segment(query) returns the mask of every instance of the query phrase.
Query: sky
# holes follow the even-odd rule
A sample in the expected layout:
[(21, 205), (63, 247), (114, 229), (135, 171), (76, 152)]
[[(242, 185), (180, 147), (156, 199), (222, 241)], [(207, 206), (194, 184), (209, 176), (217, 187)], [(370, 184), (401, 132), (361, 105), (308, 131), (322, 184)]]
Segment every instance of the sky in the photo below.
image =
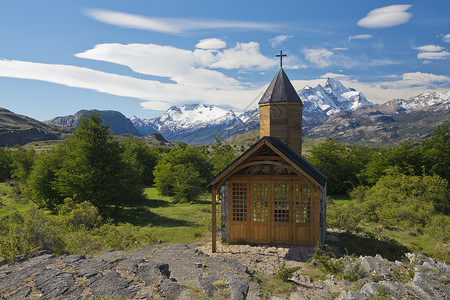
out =
[(144, 0), (0, 0), (0, 106), (19, 114), (26, 115), (41, 121), (72, 114), (82, 109), (118, 110), (128, 117), (150, 118), (158, 116), (170, 107), (196, 103), (211, 105), (240, 112), (256, 107), (260, 97), (281, 66), (276, 55), (283, 51), (283, 68), (296, 89), (324, 84), (328, 77), (338, 78), (345, 85), (360, 91), (373, 103), (382, 103), (395, 98), (406, 99), (426, 91), (450, 89), (450, 0), (419, 1), (347, 0), (222, 1)]

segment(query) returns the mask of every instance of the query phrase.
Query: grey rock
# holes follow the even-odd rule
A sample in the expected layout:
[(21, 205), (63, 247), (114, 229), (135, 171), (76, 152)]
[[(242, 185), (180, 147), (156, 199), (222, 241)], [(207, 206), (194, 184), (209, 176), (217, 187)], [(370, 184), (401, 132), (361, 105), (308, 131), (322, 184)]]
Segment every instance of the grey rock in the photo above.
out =
[(368, 300), (369, 298), (369, 297), (362, 293), (351, 290), (347, 291), (345, 290), (341, 292), (337, 299), (338, 300)]
[(214, 292), (217, 291), (217, 287), (212, 284), (217, 280), (215, 277), (203, 277), (202, 273), (201, 275), (200, 274), (196, 279), (196, 283), (199, 288), (209, 297), (213, 297)]
[(169, 299), (177, 299), (180, 294), (185, 290), (185, 286), (181, 285), (175, 281), (170, 279), (164, 279), (159, 285), (158, 289), (158, 293), (162, 296)]
[(9, 269), (4, 271), (7, 275), (0, 280), (0, 292), (7, 294), (14, 292), (18, 289), (23, 285), (24, 285), (24, 281), (30, 277), (34, 274), (40, 272), (43, 266), (35, 265), (30, 266), (25, 266), (24, 268), (20, 268), (16, 270), (11, 270)]
[[(12, 294), (4, 298), (6, 300), (21, 300), (27, 298), (28, 296), (31, 292), (31, 287), (26, 286)], [(3, 299), (1, 296), (1, 292), (0, 295), (0, 299)]]
[(137, 294), (138, 290), (137, 286), (130, 285), (131, 281), (121, 276), (118, 272), (114, 270), (110, 270), (104, 274), (100, 274), (90, 279), (86, 282), (86, 286), (90, 288), (91, 291), (94, 296), (118, 296), (123, 297), (128, 299), (133, 297)]
[(150, 261), (141, 266), (136, 272), (136, 276), (143, 282), (147, 285), (155, 284), (159, 284), (164, 280), (170, 277), (169, 265), (165, 263)]
[(130, 259), (125, 259), (119, 262), (118, 265), (125, 268), (130, 272), (135, 272), (139, 267), (139, 265), (144, 263), (146, 261), (143, 259), (136, 258), (132, 258)]
[(366, 256), (361, 258), (361, 265), (362, 267), (367, 273), (376, 275), (381, 276), (391, 273), (390, 269), (392, 268), (393, 264), (385, 259), (383, 259), (380, 255), (374, 256), (376, 257)]
[(85, 255), (71, 255), (69, 256), (65, 256), (60, 258), (60, 261), (64, 264), (69, 265), (67, 264), (72, 264), (81, 260), (86, 259)]
[(420, 273), (415, 275), (412, 281), (406, 285), (421, 293), (426, 299), (450, 299), (450, 289), (449, 285), (446, 285), (437, 280), (433, 280), (426, 274)]
[(37, 289), (41, 291), (44, 295), (40, 299), (51, 299), (62, 295), (72, 287), (75, 283), (74, 277), (72, 273), (68, 273), (62, 272), (58, 270), (49, 269), (45, 269), (40, 273), (33, 278), (33, 281)]
[(87, 259), (83, 260), (81, 259), (76, 262), (76, 263), (74, 267), (76, 276), (82, 276), (80, 277), (90, 278), (98, 274), (99, 272), (114, 268), (114, 264), (104, 260), (92, 259)]
[(245, 300), (249, 289), (249, 281), (247, 278), (231, 277), (227, 279), (228, 287), (230, 291), (231, 297), (232, 300)]

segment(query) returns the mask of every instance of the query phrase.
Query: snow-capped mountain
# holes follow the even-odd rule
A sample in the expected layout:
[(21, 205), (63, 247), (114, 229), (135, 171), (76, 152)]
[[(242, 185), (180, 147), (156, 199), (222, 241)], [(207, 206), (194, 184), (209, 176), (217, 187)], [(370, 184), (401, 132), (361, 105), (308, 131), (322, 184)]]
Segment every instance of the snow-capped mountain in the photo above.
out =
[(394, 143), (398, 143), (406, 139), (413, 140), (419, 140), (429, 137), (437, 126), (442, 124), (450, 119), (450, 90), (438, 92), (429, 92), (407, 99), (395, 99), (379, 105), (373, 106), (366, 105), (352, 111), (342, 111), (333, 115), (322, 124), (316, 126), (306, 127), (303, 131), (304, 135), (312, 138), (323, 137), (331, 138), (338, 141), (356, 143), (360, 145), (383, 146)]
[[(213, 106), (208, 106), (200, 104), (193, 104), (180, 107), (172, 107), (159, 117), (151, 119), (140, 119), (136, 117), (129, 118), (141, 135), (145, 136), (154, 132), (161, 132), (167, 139), (182, 141), (192, 143), (214, 143), (214, 136), (221, 136), (224, 140), (235, 135), (259, 128), (259, 108), (253, 109), (242, 113), (238, 116), (231, 110), (226, 110)], [(320, 85), (314, 88), (308, 86), (298, 92), (298, 93), (304, 104), (303, 111), (303, 122), (304, 126), (315, 126), (324, 123), (329, 117), (338, 112), (343, 111), (352, 111), (364, 105), (373, 105), (365, 97), (362, 93), (350, 88), (346, 88), (339, 80), (335, 79), (329, 78), (324, 87)]]
[(237, 125), (242, 123), (241, 119), (231, 110), (226, 110), (213, 106), (208, 106), (201, 104), (194, 104), (190, 105), (184, 105), (180, 107), (170, 107), (167, 111), (157, 118), (143, 120), (136, 117), (129, 118), (137, 129), (142, 135), (147, 135), (154, 132), (161, 132), (167, 139), (174, 140), (179, 140), (191, 143), (209, 143), (214, 141), (214, 135), (220, 136), (219, 132), (232, 128)]
[(424, 108), (428, 111), (435, 111), (450, 110), (450, 90), (446, 91), (438, 92), (429, 92), (423, 93), (419, 95), (406, 100), (402, 99), (398, 99), (392, 100), (381, 105), (387, 108), (396, 109), (396, 113), (407, 112), (414, 112), (423, 110)]
[(328, 79), (324, 87), (320, 84), (313, 88), (308, 86), (297, 92), (303, 103), (303, 119), (304, 125), (312, 126), (321, 124), (327, 120), (331, 116), (340, 111), (353, 111), (362, 106), (367, 105), (372, 105), (361, 92), (357, 91), (354, 89), (345, 87), (338, 79), (328, 78)]

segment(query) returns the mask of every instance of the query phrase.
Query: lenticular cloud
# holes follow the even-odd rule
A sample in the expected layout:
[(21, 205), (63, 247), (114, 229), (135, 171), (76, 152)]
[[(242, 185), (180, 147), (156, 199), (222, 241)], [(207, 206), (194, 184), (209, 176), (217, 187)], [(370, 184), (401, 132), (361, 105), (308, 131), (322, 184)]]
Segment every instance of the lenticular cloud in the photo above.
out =
[(367, 16), (362, 19), (358, 21), (357, 25), (367, 28), (386, 28), (395, 26), (403, 24), (408, 22), (412, 16), (412, 14), (406, 11), (412, 6), (410, 5), (392, 5), (385, 7), (375, 9), (369, 12)]

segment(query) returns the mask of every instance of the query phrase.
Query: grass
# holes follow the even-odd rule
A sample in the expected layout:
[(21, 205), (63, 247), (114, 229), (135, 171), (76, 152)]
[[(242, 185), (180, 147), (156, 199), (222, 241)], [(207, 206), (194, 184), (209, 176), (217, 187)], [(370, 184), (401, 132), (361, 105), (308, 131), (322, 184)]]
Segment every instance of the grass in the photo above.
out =
[[(203, 194), (197, 203), (174, 203), (172, 197), (163, 196), (159, 195), (156, 188), (150, 187), (145, 189), (146, 200), (138, 205), (126, 207), (119, 215), (115, 222), (127, 222), (133, 225), (142, 227), (142, 229), (149, 232), (158, 239), (166, 243), (190, 243), (205, 239), (211, 233), (211, 202), (209, 193)], [(217, 220), (220, 220), (220, 212), (218, 212)]]
[(25, 200), (16, 195), (14, 191), (14, 187), (9, 185), (9, 183), (0, 183), (0, 216), (3, 216), (13, 212), (17, 211), (21, 213), (35, 207), (35, 204), (30, 201)]
[[(156, 238), (167, 243), (184, 243), (188, 244), (198, 241), (203, 240), (209, 236), (211, 232), (211, 202), (209, 193), (205, 193), (197, 203), (174, 203), (171, 197), (163, 196), (159, 195), (155, 188), (151, 187), (145, 189), (146, 198), (144, 202), (124, 208), (115, 220), (115, 224), (122, 223), (129, 223), (139, 228), (139, 232), (150, 233)], [(15, 211), (24, 212), (36, 206), (33, 202), (21, 199), (14, 195), (14, 188), (5, 183), (0, 183), (0, 217)], [(220, 222), (220, 203), (218, 206), (217, 221)], [(46, 211), (45, 214), (50, 216), (50, 211)]]
[[(409, 252), (421, 253), (439, 260), (445, 261), (449, 261), (450, 245), (446, 244), (438, 243), (420, 229), (407, 229), (399, 227), (385, 227), (373, 222), (371, 223), (363, 223), (358, 225), (360, 232), (356, 233), (344, 233), (340, 234), (341, 246), (345, 248), (350, 254), (363, 255), (371, 255), (380, 254), (384, 257), (393, 260), (398, 259), (400, 261), (404, 253)], [(356, 201), (345, 195), (331, 195), (331, 205), (344, 206)]]

